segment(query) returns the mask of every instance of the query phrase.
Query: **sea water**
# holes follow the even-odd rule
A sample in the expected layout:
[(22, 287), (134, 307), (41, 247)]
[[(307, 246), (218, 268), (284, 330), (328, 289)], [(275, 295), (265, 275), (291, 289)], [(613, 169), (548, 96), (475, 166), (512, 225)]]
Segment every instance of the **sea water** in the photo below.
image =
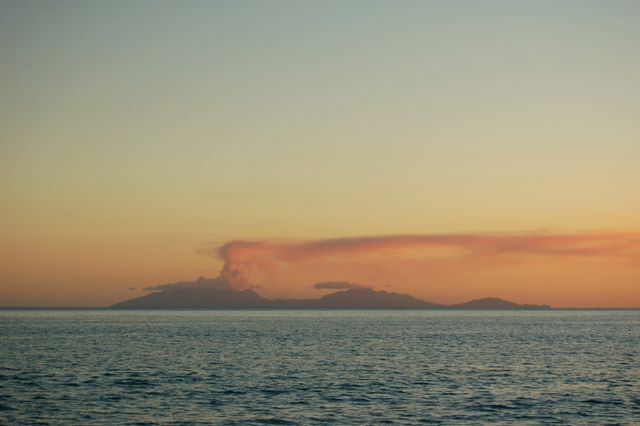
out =
[(521, 311), (243, 310), (127, 311), (101, 310), (0, 310), (0, 424), (374, 424), (640, 424), (640, 310)]

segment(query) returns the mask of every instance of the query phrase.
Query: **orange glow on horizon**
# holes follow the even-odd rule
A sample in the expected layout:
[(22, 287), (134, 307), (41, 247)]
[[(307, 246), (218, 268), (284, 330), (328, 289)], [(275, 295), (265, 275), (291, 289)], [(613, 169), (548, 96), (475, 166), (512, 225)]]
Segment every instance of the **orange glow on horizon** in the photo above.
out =
[(473, 298), (496, 296), (527, 303), (546, 303), (558, 306), (598, 306), (633, 307), (640, 306), (640, 291), (635, 284), (640, 276), (640, 235), (636, 232), (592, 232), (586, 233), (486, 233), (379, 236), (294, 241), (269, 240), (257, 241), (235, 241), (203, 251), (225, 260), (225, 269), (233, 269), (238, 265), (237, 273), (241, 279), (238, 289), (257, 284), (261, 293), (269, 297), (313, 297), (319, 294), (311, 285), (323, 281), (353, 281), (379, 289), (407, 293), (439, 303), (457, 303)]

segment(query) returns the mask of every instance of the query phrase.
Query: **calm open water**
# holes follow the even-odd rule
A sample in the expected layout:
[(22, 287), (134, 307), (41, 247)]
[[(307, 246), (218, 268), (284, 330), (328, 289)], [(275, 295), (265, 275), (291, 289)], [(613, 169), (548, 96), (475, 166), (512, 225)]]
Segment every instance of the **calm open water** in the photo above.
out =
[(383, 424), (443, 423), (448, 424), (516, 423), (543, 424), (640, 424), (640, 311), (464, 311), (201, 311), (0, 310), (0, 424), (150, 424)]

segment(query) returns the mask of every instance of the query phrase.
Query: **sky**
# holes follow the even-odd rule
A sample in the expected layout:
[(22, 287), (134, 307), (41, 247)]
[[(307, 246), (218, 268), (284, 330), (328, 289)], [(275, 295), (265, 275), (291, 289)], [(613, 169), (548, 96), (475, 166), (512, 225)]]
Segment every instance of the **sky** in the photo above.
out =
[[(315, 282), (351, 281), (382, 290), (404, 292), (438, 303), (454, 303), (485, 295), (556, 306), (640, 306), (640, 265), (638, 253), (640, 224), (640, 49), (640, 3), (633, 1), (150, 1), (14, 1), (0, 0), (0, 306), (104, 306), (145, 293), (144, 287), (217, 275), (225, 265), (224, 248), (233, 241), (270, 248), (243, 252), (242, 264), (251, 263), (246, 280), (268, 297), (314, 297), (331, 291), (312, 288)], [(308, 257), (282, 257), (282, 245), (294, 251), (327, 241), (406, 241), (407, 236), (429, 239), (457, 236), (456, 244), (352, 245), (352, 249)], [(468, 241), (496, 241), (522, 245), (520, 249), (482, 251)]]

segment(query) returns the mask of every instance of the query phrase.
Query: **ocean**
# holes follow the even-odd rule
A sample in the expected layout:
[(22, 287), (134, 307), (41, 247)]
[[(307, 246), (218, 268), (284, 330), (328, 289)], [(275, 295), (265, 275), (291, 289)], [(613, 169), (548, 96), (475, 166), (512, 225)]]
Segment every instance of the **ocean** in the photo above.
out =
[(20, 310), (0, 309), (0, 424), (99, 424), (259, 424), (376, 424), (640, 424), (640, 310), (469, 311), (429, 310), (212, 310), (121, 311), (97, 309)]

